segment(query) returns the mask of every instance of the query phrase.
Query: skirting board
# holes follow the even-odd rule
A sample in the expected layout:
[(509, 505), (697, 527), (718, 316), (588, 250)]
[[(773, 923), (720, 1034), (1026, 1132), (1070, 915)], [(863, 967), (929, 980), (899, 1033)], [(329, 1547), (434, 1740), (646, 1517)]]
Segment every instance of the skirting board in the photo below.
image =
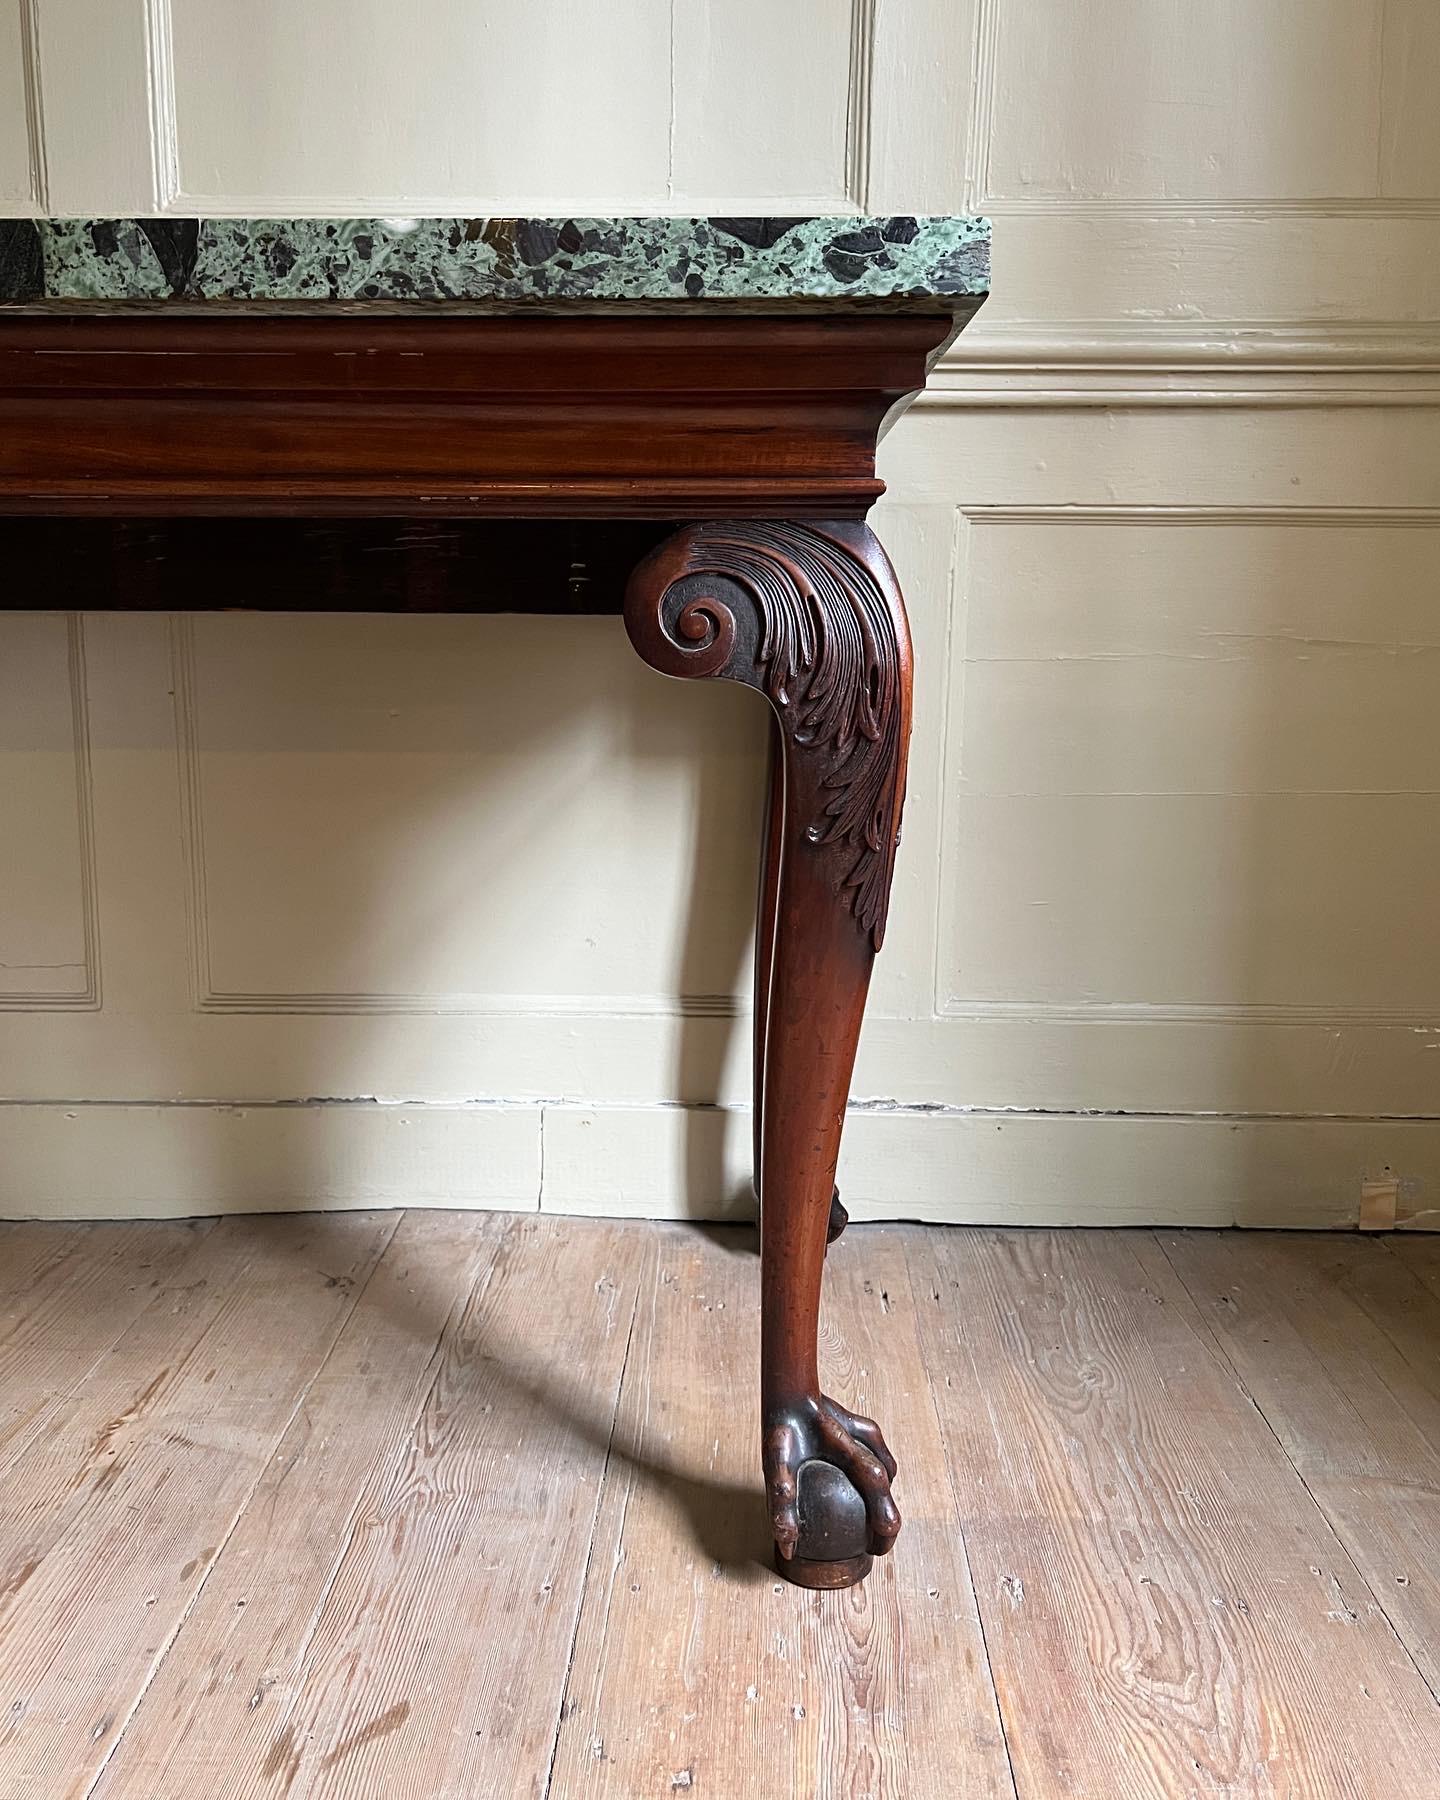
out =
[[(330, 1102), (241, 1105), (92, 1103), (0, 1104), (0, 1216), (12, 1218), (172, 1217), (226, 1212), (419, 1206), (535, 1210), (593, 1216), (734, 1219), (751, 1217), (749, 1112), (711, 1107), (480, 1103), (462, 1106)], [(1397, 1224), (1440, 1229), (1440, 1120), (1026, 1114), (863, 1106), (852, 1109), (839, 1181), (852, 1217), (996, 1225), (1182, 1225), (1329, 1228), (1356, 1227), (1366, 1193), (1372, 1226), (1376, 1191), (1394, 1192)]]

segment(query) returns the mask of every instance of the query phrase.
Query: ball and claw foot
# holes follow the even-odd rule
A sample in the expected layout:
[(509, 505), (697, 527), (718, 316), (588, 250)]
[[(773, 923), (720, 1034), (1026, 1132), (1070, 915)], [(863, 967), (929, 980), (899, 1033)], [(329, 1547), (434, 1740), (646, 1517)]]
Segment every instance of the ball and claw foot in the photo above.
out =
[(795, 1584), (811, 1588), (842, 1588), (860, 1581), (869, 1571), (873, 1556), (888, 1553), (902, 1524), (890, 1490), (897, 1466), (877, 1425), (822, 1395), (777, 1410), (767, 1421), (763, 1446), (763, 1461), (779, 1573)]

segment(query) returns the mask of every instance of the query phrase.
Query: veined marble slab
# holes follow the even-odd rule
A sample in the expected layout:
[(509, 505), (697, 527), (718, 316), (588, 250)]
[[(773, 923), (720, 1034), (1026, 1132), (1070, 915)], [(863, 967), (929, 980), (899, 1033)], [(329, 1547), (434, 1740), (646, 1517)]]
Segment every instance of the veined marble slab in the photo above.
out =
[(970, 311), (989, 290), (990, 223), (981, 217), (757, 218), (248, 220), (226, 219), (76, 220), (0, 220), (0, 304), (31, 305), (47, 302), (450, 302), (502, 306), (626, 302), (661, 304), (836, 302), (896, 307), (954, 301), (956, 311)]

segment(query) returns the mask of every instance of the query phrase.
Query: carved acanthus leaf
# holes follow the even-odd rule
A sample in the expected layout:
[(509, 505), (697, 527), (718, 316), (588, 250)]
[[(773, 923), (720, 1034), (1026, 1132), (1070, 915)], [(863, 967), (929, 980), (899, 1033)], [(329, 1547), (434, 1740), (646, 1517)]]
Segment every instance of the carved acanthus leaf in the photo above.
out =
[[(758, 522), (695, 525), (665, 547), (667, 580), (659, 596), (659, 627), (669, 651), (663, 664), (671, 674), (718, 674), (759, 686), (767, 694), (795, 751), (814, 770), (818, 809), (805, 828), (806, 839), (836, 859), (838, 886), (848, 892), (857, 922), (879, 948), (883, 935), (899, 827), (907, 725), (901, 689), (902, 646), (896, 605), (869, 564), (842, 539), (806, 525)], [(737, 587), (754, 602), (759, 631), (740, 630), (724, 594), (727, 585)], [(696, 592), (696, 576), (714, 578), (716, 591)], [(878, 561), (884, 556), (867, 532), (865, 541)]]

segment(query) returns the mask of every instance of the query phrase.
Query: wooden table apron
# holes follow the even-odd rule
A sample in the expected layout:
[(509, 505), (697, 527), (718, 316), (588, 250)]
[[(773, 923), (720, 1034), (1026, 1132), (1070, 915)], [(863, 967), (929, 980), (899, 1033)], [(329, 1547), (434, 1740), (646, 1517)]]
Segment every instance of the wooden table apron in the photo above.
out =
[(825, 1246), (846, 1221), (833, 1181), (872, 958), (882, 942), (903, 798), (911, 705), (911, 657), (904, 608), (891, 566), (864, 519), (881, 488), (873, 464), (884, 419), (924, 384), (928, 361), (956, 329), (951, 307), (932, 311), (700, 310), (673, 317), (622, 309), (571, 315), (266, 311), (27, 310), (0, 317), (0, 534), (10, 578), (3, 606), (33, 608), (65, 567), (115, 608), (279, 605), (269, 595), (303, 591), (326, 609), (620, 611), (638, 654), (669, 676), (740, 681), (761, 691), (773, 709), (773, 751), (759, 902), (755, 996), (755, 1155), (762, 1238), (762, 1456), (780, 1571), (808, 1586), (841, 1587), (859, 1579), (897, 1537), (893, 1460), (877, 1426), (820, 1392), (816, 1337)]

